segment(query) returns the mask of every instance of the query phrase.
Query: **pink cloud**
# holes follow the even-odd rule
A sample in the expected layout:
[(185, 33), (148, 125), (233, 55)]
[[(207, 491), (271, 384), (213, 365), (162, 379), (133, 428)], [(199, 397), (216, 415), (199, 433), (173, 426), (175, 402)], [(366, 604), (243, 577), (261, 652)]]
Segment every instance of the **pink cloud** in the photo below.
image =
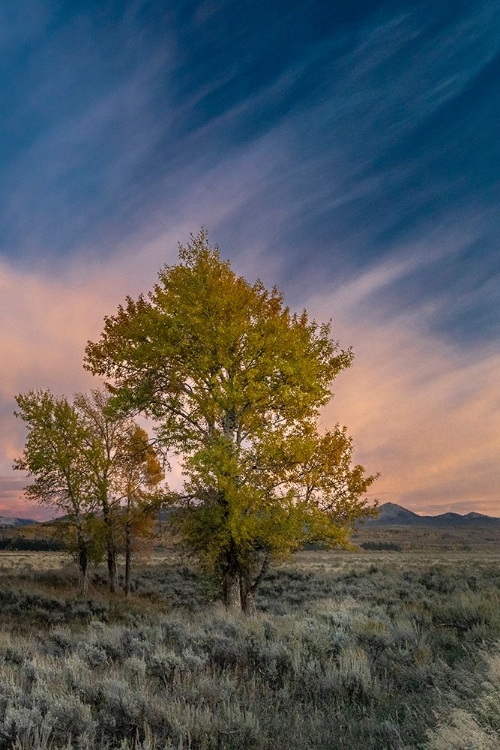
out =
[(360, 299), (343, 298), (341, 305), (334, 295), (314, 298), (310, 303), (316, 315), (323, 319), (333, 317), (333, 333), (344, 346), (353, 345), (355, 354), (354, 365), (338, 377), (333, 386), (335, 398), (324, 410), (322, 418), (325, 426), (338, 421), (346, 425), (354, 440), (356, 459), (371, 472), (381, 471), (381, 476), (370, 493), (384, 502), (392, 501), (420, 513), (439, 513), (461, 508), (461, 512), (475, 511), (500, 516), (500, 475), (498, 460), (500, 440), (498, 373), (500, 369), (500, 354), (489, 351), (475, 352), (467, 357), (463, 351), (432, 336), (424, 324), (427, 311), (423, 310), (391, 321), (383, 320)]
[[(99, 381), (82, 368), (85, 342), (99, 338), (105, 314), (112, 314), (128, 293), (135, 296), (151, 287), (161, 266), (176, 257), (176, 242), (169, 236), (145, 244), (140, 253), (135, 248), (118, 251), (104, 263), (89, 251), (85, 260), (78, 258), (64, 269), (58, 278), (52, 278), (42, 270), (25, 272), (0, 263), (0, 344), (4, 353), (0, 370), (0, 475), (21, 479), (11, 469), (14, 459), (22, 453), (25, 435), (24, 426), (14, 415), (16, 394), (32, 389), (50, 388), (54, 393), (71, 396), (74, 392), (99, 386)], [(0, 485), (0, 513), (37, 518), (53, 517), (52, 511), (24, 503), (21, 489), (27, 482), (23, 479), (14, 490)], [(165, 246), (173, 249), (169, 257), (164, 250)]]
[[(416, 267), (413, 260), (407, 268), (404, 262), (376, 269), (354, 281), (350, 286), (312, 296), (305, 287), (303, 303), (318, 320), (334, 319), (333, 333), (344, 346), (353, 345), (356, 357), (353, 367), (334, 382), (335, 398), (322, 414), (324, 427), (337, 421), (346, 425), (355, 442), (356, 460), (364, 464), (370, 473), (380, 471), (382, 475), (371, 494), (383, 501), (398, 502), (418, 512), (441, 512), (458, 508), (500, 515), (498, 458), (500, 443), (498, 375), (500, 354), (482, 351), (467, 359), (462, 351), (431, 336), (425, 326), (426, 310), (390, 321), (380, 319), (368, 302), (371, 293)], [(11, 471), (12, 460), (21, 453), (24, 441), (24, 427), (13, 415), (15, 394), (31, 388), (50, 388), (55, 392), (70, 395), (98, 384), (81, 366), (86, 340), (99, 338), (104, 315), (113, 314), (127, 293), (134, 296), (151, 288), (159, 268), (166, 262), (176, 262), (176, 238), (189, 236), (188, 230), (178, 228), (143, 245), (137, 237), (133, 249), (122, 248), (105, 262), (90, 252), (66, 267), (57, 280), (40, 271), (29, 273), (0, 264), (0, 340), (4, 354), (0, 375), (0, 475), (16, 477), (16, 487), (0, 485), (0, 513), (40, 518), (47, 517), (45, 509), (23, 505), (21, 489), (26, 481)], [(248, 279), (269, 275), (258, 246), (251, 263), (248, 255), (241, 261)], [(180, 472), (176, 466), (173, 485), (180, 481)], [(270, 260), (271, 269), (276, 267), (276, 260)]]

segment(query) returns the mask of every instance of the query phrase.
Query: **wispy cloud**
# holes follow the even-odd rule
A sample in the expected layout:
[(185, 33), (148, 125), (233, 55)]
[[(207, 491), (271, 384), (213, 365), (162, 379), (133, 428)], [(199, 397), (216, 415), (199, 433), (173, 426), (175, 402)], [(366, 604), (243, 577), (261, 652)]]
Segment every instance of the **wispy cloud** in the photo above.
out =
[[(333, 331), (344, 346), (354, 345), (355, 361), (351, 369), (340, 375), (334, 386), (335, 397), (322, 416), (325, 427), (336, 421), (347, 425), (354, 438), (357, 458), (370, 471), (380, 471), (382, 476), (371, 493), (382, 501), (398, 502), (420, 512), (441, 512), (461, 508), (471, 508), (497, 516), (500, 479), (497, 456), (500, 443), (498, 373), (500, 365), (500, 354), (489, 347), (480, 347), (471, 351), (431, 334), (427, 323), (428, 311), (425, 306), (390, 320), (381, 320), (376, 304), (371, 307), (369, 295), (373, 288), (374, 271), (356, 282), (356, 291), (365, 290), (368, 295), (354, 294), (350, 300), (333, 292), (310, 300), (310, 307), (320, 318), (333, 317)], [(386, 268), (381, 270), (380, 280), (391, 276)], [(401, 266), (394, 268), (395, 275), (401, 273)]]
[[(381, 471), (382, 476), (372, 492), (382, 500), (398, 501), (420, 512), (436, 512), (461, 507), (496, 514), (499, 488), (498, 455), (500, 398), (497, 385), (500, 356), (487, 350), (468, 352), (428, 333), (426, 307), (390, 320), (380, 318), (377, 307), (370, 301), (374, 292), (414, 271), (416, 263), (395, 260), (393, 266), (387, 262), (352, 280), (345, 293), (334, 288), (308, 299), (306, 282), (302, 302), (319, 320), (333, 319), (333, 333), (344, 347), (353, 344), (356, 356), (354, 365), (334, 383), (335, 398), (321, 418), (325, 428), (338, 421), (347, 425), (355, 441), (356, 457), (370, 472)], [(0, 436), (0, 472), (7, 478), (10, 464), (22, 449), (23, 429), (12, 417), (14, 392), (45, 386), (69, 394), (96, 384), (81, 368), (84, 343), (99, 336), (104, 314), (113, 312), (126, 293), (136, 294), (151, 288), (157, 268), (166, 260), (175, 261), (175, 252), (166, 257), (163, 249), (167, 241), (174, 250), (173, 238), (164, 238), (144, 247), (143, 253), (122, 251), (118, 277), (115, 260), (85, 269), (77, 263), (72, 272), (67, 272), (64, 282), (26, 276), (5, 267), (2, 273), (2, 340), (7, 341), (9, 356), (4, 363), (0, 385), (3, 418)], [(0, 512), (21, 512), (19, 484), (0, 487)], [(273, 270), (261, 255), (246, 257), (246, 276), (270, 275)], [(28, 311), (32, 326), (22, 324)]]
[[(126, 295), (149, 290), (162, 263), (175, 261), (175, 246), (203, 224), (239, 273), (281, 286), (294, 307), (308, 306), (321, 319), (334, 318), (334, 334), (356, 349), (356, 365), (336, 383), (337, 396), (324, 421), (340, 418), (353, 432), (361, 461), (383, 474), (375, 493), (422, 510), (469, 502), (492, 513), (498, 485), (495, 371), (500, 310), (498, 140), (495, 129), (500, 51), (500, 9), (489, 0), (470, 5), (409, 4), (396, 11), (388, 6), (374, 10), (331, 4), (330, 13), (293, 1), (281, 12), (272, 4), (257, 3), (248, 8), (223, 1), (201, 5), (191, 16), (183, 4), (130, 0), (106, 14), (60, 5), (53, 12), (36, 0), (2, 5), (0, 43), (13, 62), (0, 95), (0, 254), (0, 339), (4, 356), (0, 376), (0, 474), (9, 477), (10, 463), (23, 444), (22, 428), (12, 416), (14, 394), (36, 386), (70, 394), (92, 382), (80, 367), (86, 339), (98, 337), (104, 314), (113, 312)], [(17, 489), (0, 488), (0, 496), (15, 501)]]
[[(276, 67), (273, 75), (265, 73), (266, 46), (249, 45), (243, 55), (227, 42), (227, 55), (214, 43), (209, 57), (201, 57), (200, 37), (214, 33), (228, 7), (224, 2), (212, 13), (199, 15), (184, 29), (176, 15), (162, 17), (161, 37), (139, 18), (141, 4), (129, 3), (129, 11), (109, 29), (69, 17), (36, 46), (27, 81), (35, 80), (15, 108), (4, 102), (12, 123), (8, 132), (29, 127), (25, 144), (11, 153), (1, 173), (6, 190), (0, 208), (4, 254), (60, 254), (101, 243), (103, 252), (152, 219), (166, 226), (189, 202), (192, 184), (203, 182), (208, 171), (229, 171), (223, 165), (256, 151), (255, 169), (240, 175), (236, 185), (254, 180), (252, 198), (234, 214), (232, 226), (249, 233), (258, 218), (264, 232), (277, 236), (274, 213), (265, 210), (269, 203), (286, 208), (277, 239), (277, 252), (288, 252), (292, 270), (306, 243), (318, 255), (326, 237), (335, 237), (342, 258), (320, 258), (325, 270), (335, 272), (342, 263), (357, 264), (384, 252), (396, 232), (420, 232), (427, 212), (439, 213), (444, 200), (477, 202), (478, 185), (460, 179), (448, 180), (449, 165), (434, 166), (444, 150), (461, 155), (463, 138), (474, 141), (477, 135), (467, 122), (467, 132), (460, 131), (460, 143), (448, 116), (446, 127), (437, 122), (424, 139), (419, 129), (456, 101), (499, 51), (495, 5), (485, 1), (463, 13), (447, 14), (436, 9), (427, 17), (420, 6), (396, 15), (368, 13), (358, 26), (337, 24), (319, 41), (314, 38), (294, 47), (296, 54)], [(297, 33), (283, 26), (282, 21), (297, 22), (297, 8), (291, 8), (289, 20), (272, 15), (265, 33), (280, 49), (280, 35)], [(275, 145), (263, 176), (258, 156), (263, 140)], [(217, 184), (221, 202), (231, 201), (235, 183)], [(190, 48), (182, 45), (191, 31), (194, 37)], [(110, 64), (120, 48), (120, 56), (114, 67)]]

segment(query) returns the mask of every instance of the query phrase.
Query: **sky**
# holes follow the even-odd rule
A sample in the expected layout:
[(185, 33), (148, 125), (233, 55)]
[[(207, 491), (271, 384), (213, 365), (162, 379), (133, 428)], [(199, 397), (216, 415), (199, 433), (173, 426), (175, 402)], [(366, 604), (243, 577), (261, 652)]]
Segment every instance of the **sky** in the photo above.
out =
[(492, 0), (423, 2), (290, 0), (170, 0), (94, 0), (2, 0), (0, 16), (0, 514), (45, 519), (51, 512), (23, 502), (24, 477), (10, 468), (25, 444), (24, 426), (13, 416), (15, 395), (36, 387), (67, 395), (99, 385), (82, 367), (85, 343), (99, 338), (105, 314), (113, 314), (125, 297), (150, 290), (162, 265), (177, 262), (177, 247), (203, 226), (237, 272), (281, 289), (290, 307), (332, 322), (333, 336), (356, 353), (353, 365), (333, 382), (334, 398), (321, 414), (321, 427), (346, 424), (355, 444), (355, 460), (380, 477), (370, 490), (370, 499), (398, 503), (418, 513), (479, 512), (500, 516), (500, 210), (500, 88), (500, 5)]

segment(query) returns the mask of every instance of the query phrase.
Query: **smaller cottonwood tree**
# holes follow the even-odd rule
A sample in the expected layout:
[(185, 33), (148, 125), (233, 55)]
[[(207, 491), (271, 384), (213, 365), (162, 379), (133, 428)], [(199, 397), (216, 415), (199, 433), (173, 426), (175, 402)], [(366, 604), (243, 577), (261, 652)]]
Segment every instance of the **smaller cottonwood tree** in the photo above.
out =
[(105, 545), (109, 587), (112, 593), (117, 589), (117, 558), (118, 552), (116, 536), (120, 515), (120, 496), (115, 493), (116, 476), (119, 472), (118, 461), (124, 438), (134, 426), (133, 420), (116, 412), (111, 406), (109, 394), (96, 388), (87, 394), (79, 393), (74, 396), (74, 407), (85, 429), (81, 449), (92, 496), (102, 515), (102, 533)]
[(75, 408), (66, 398), (54, 396), (50, 391), (34, 390), (16, 397), (18, 409), (14, 414), (25, 422), (28, 432), (23, 455), (14, 461), (13, 468), (27, 473), (34, 481), (25, 488), (25, 495), (30, 500), (59, 509), (67, 516), (68, 523), (75, 531), (80, 593), (86, 594), (88, 585), (88, 573), (90, 541), (88, 534), (88, 518), (96, 509), (95, 498), (91, 490), (86, 464), (82, 451), (82, 446), (88, 438), (88, 432)]
[(121, 434), (115, 458), (114, 489), (122, 504), (119, 517), (123, 540), (122, 545), (125, 558), (125, 572), (124, 591), (127, 596), (130, 591), (131, 559), (137, 541), (151, 538), (158, 513), (158, 509), (163, 499), (163, 494), (159, 490), (159, 486), (164, 478), (164, 472), (155, 448), (150, 444), (147, 432), (134, 422)]
[[(115, 592), (117, 585), (117, 560), (124, 517), (129, 519), (127, 533), (139, 535), (151, 522), (147, 509), (153, 499), (153, 489), (163, 476), (153, 448), (148, 445), (147, 434), (130, 418), (119, 414), (111, 407), (109, 395), (96, 389), (87, 394), (76, 394), (72, 404), (64, 397), (57, 397), (48, 391), (29, 391), (16, 397), (19, 409), (14, 413), (25, 422), (28, 432), (23, 455), (15, 461), (14, 468), (28, 473), (35, 481), (25, 489), (26, 498), (59, 508), (69, 519), (68, 548), (75, 546), (71, 531), (75, 529), (81, 591), (86, 592), (89, 560), (97, 560), (103, 552), (107, 561), (110, 591)], [(128, 571), (130, 567), (130, 548), (129, 544)]]

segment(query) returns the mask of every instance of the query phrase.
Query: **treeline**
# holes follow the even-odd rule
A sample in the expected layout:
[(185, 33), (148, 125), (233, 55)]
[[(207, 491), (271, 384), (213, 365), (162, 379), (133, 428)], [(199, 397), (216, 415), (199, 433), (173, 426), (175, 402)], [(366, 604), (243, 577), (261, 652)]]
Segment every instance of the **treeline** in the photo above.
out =
[(26, 538), (22, 536), (17, 536), (9, 538), (0, 538), (0, 550), (25, 551), (32, 551), (36, 552), (49, 551), (64, 551), (66, 548), (62, 542), (54, 539), (32, 538)]
[(398, 543), (387, 541), (367, 541), (360, 544), (360, 547), (365, 550), (374, 551), (402, 551), (402, 546)]

